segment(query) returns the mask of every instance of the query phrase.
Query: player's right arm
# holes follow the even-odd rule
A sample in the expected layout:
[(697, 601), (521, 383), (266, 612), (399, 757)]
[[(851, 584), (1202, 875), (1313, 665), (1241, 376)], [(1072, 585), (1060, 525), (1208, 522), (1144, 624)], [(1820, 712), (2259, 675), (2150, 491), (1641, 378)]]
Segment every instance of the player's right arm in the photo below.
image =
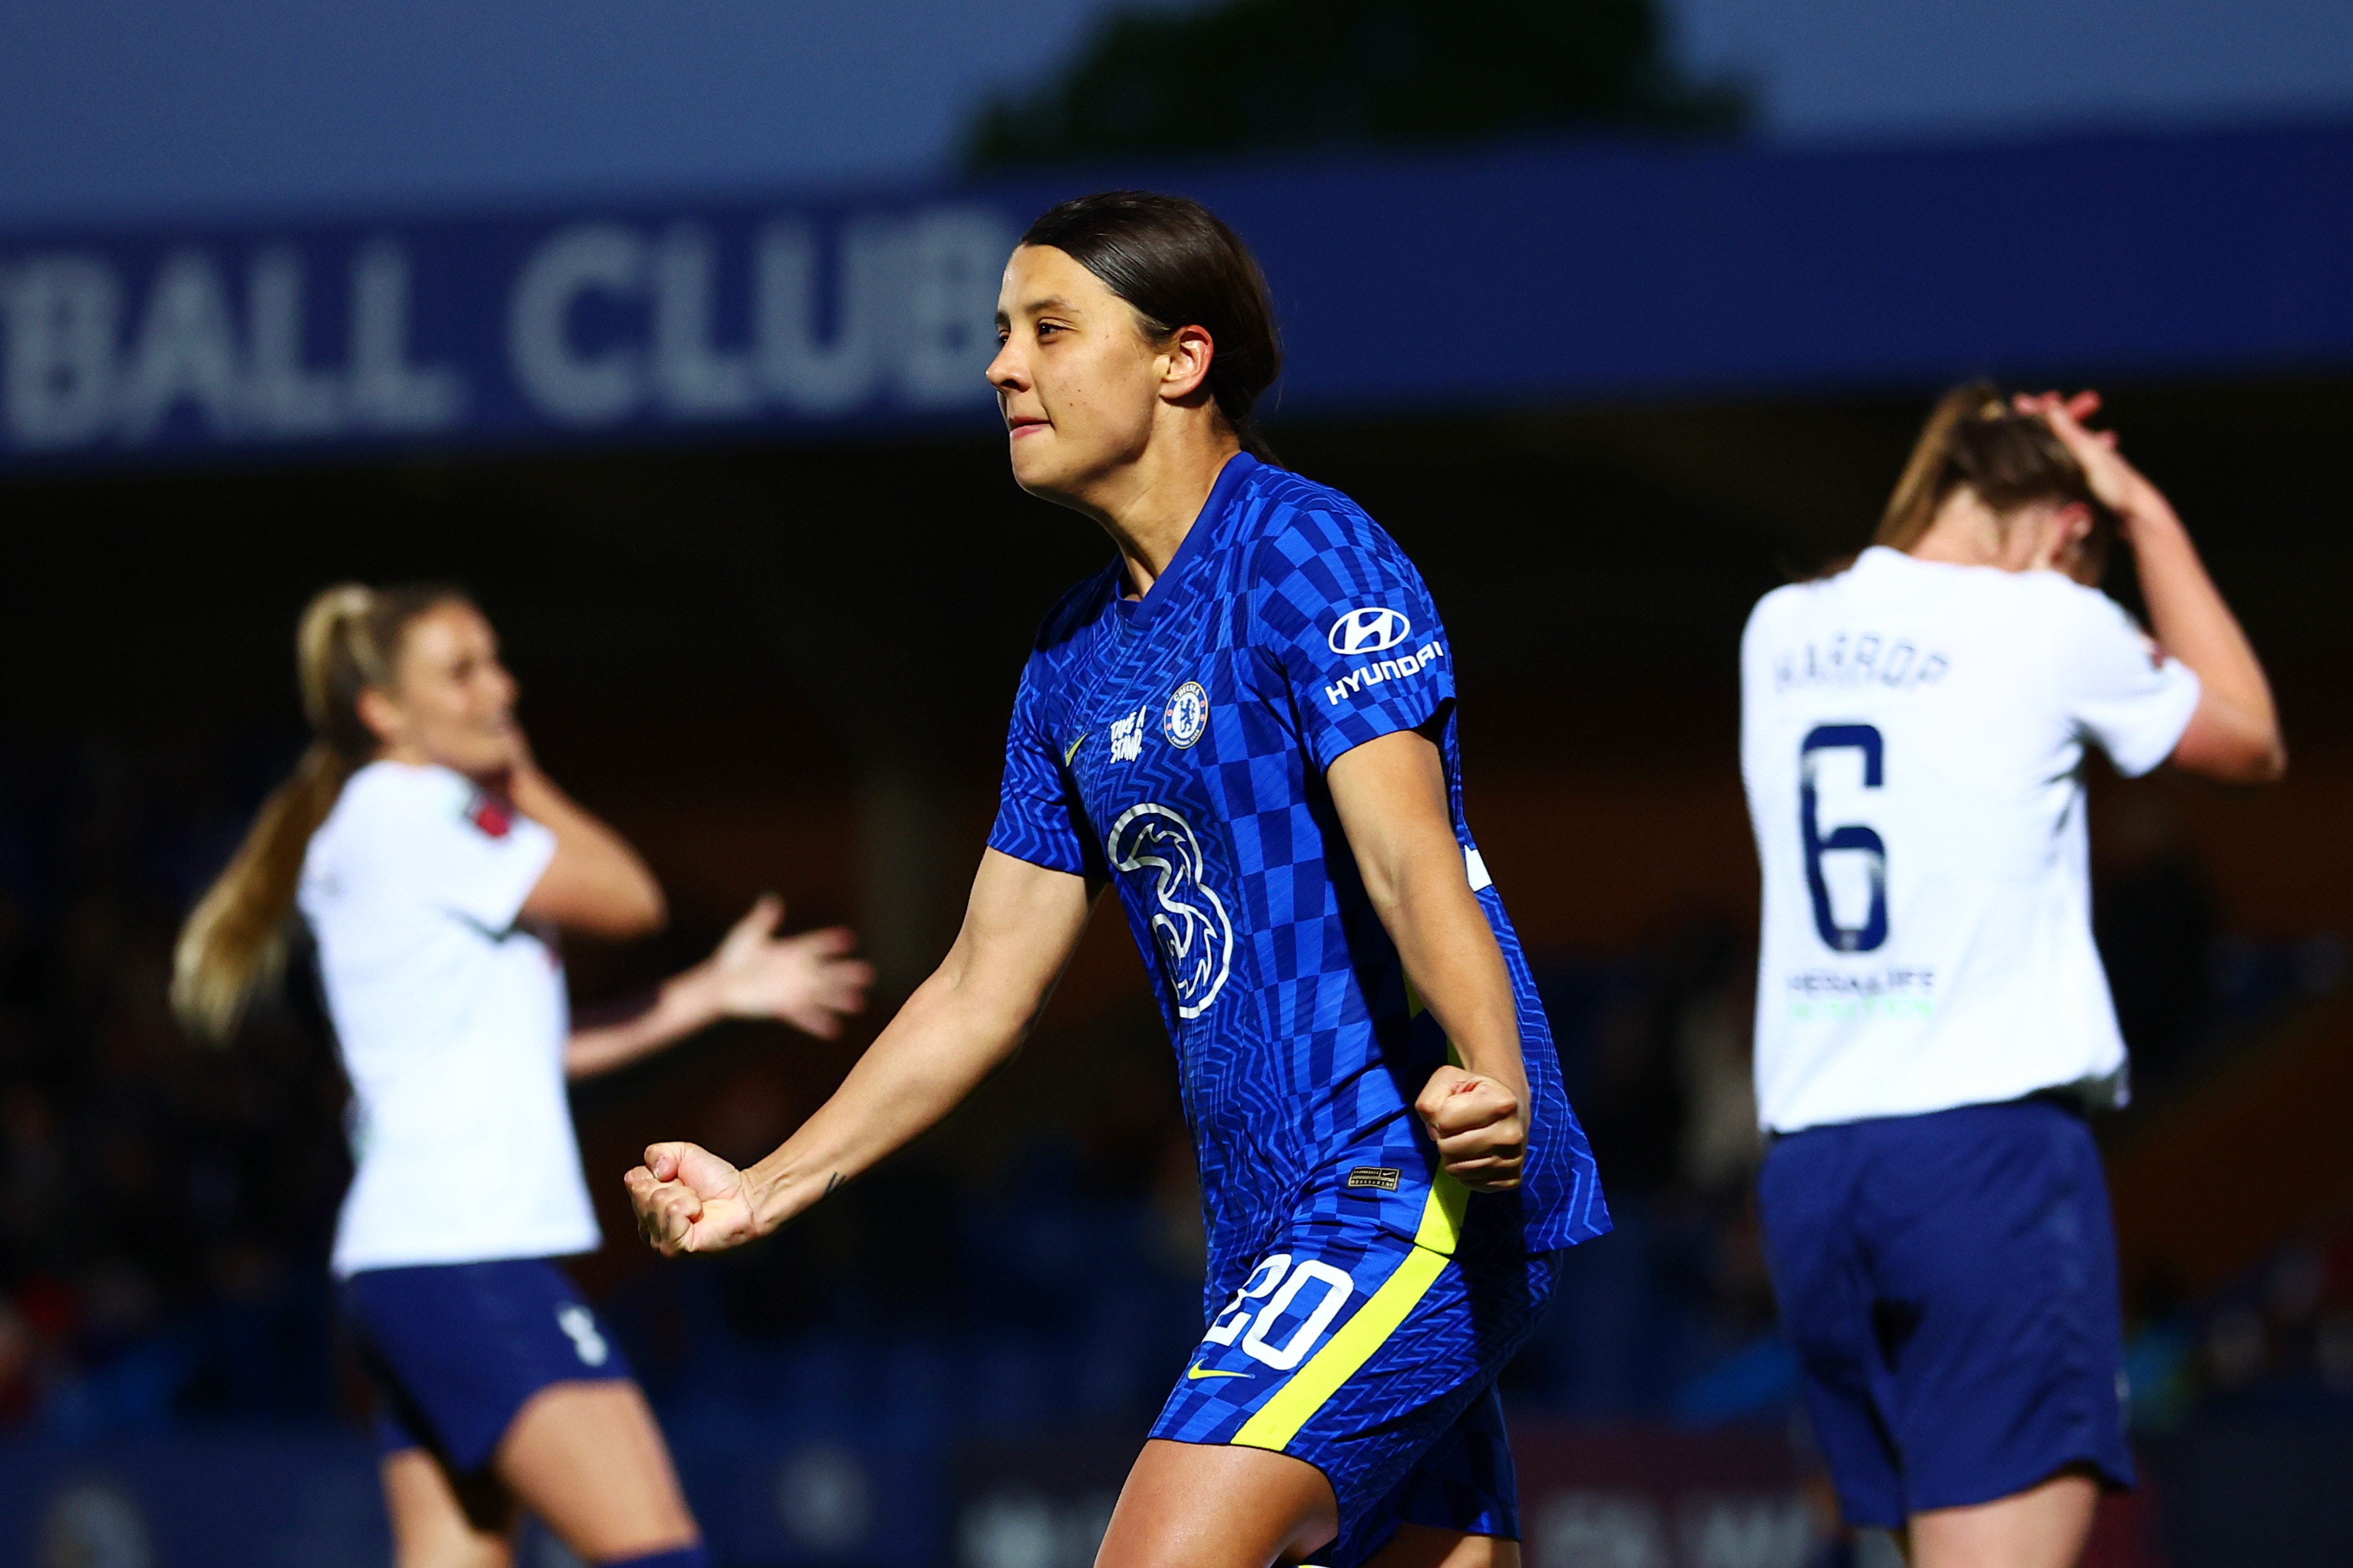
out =
[(2183, 523), (2160, 490), (2120, 455), (2113, 431), (2090, 431), (2081, 422), (2099, 408), (2097, 394), (2084, 393), (2068, 399), (2053, 394), (2020, 399), (2021, 411), (2041, 414), (2077, 459), (2094, 492), (2116, 513), (2132, 548), (2152, 629), (2161, 648), (2196, 673), (2201, 685), (2197, 705), (2169, 759), (2187, 771), (2230, 783), (2269, 783), (2283, 777), (2288, 758), (2266, 674), (2243, 630), (2206, 571)]
[(638, 853), (608, 826), (572, 800), (526, 757), (512, 769), (511, 787), (516, 809), (550, 828), (556, 837), (555, 853), (522, 906), (522, 916), (615, 940), (631, 939), (659, 931), (667, 921), (667, 907), (659, 886)]
[(768, 1157), (742, 1171), (691, 1142), (661, 1142), (648, 1147), (643, 1165), (626, 1176), (642, 1236), (665, 1255), (723, 1250), (771, 1232), (937, 1123), (1018, 1048), (1041, 1011), (1084, 928), (1092, 900), (1087, 879), (988, 849), (984, 854), (959, 935), (941, 966), (908, 1000), (825, 1105)]

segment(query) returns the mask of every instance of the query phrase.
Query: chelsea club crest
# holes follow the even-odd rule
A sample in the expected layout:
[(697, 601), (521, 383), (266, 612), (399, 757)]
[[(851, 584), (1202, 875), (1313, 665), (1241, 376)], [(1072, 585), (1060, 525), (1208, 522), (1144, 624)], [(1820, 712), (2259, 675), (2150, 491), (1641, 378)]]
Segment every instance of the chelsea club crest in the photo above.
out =
[(1206, 733), (1208, 713), (1208, 700), (1204, 688), (1198, 682), (1188, 680), (1176, 688), (1169, 699), (1164, 713), (1164, 732), (1169, 742), (1180, 749), (1192, 747)]

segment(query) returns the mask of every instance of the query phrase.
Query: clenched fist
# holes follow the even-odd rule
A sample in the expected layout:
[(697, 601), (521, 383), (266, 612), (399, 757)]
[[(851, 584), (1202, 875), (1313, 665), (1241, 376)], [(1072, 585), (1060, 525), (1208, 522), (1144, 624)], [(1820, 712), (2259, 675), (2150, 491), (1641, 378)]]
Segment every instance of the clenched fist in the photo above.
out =
[(731, 1163), (691, 1142), (673, 1142), (649, 1145), (643, 1164), (625, 1175), (642, 1237), (666, 1256), (725, 1250), (756, 1238), (759, 1232), (744, 1173)]
[(1525, 1153), (1526, 1130), (1519, 1096), (1497, 1080), (1449, 1065), (1437, 1068), (1414, 1106), (1438, 1149), (1444, 1170), (1473, 1191), (1507, 1191), (1518, 1186)]

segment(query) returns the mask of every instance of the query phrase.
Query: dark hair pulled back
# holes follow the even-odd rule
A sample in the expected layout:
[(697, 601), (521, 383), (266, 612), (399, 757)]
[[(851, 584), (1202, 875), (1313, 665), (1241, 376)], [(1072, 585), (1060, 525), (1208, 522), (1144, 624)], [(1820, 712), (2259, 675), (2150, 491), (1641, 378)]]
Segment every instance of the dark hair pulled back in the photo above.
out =
[(1245, 244), (1227, 224), (1190, 199), (1141, 190), (1117, 190), (1066, 200), (1039, 216), (1022, 237), (1022, 245), (1050, 247), (1068, 254), (1140, 314), (1148, 333), (1162, 339), (1188, 325), (1203, 329), (1213, 342), (1208, 384), (1218, 407), (1248, 451), (1263, 461), (1275, 461), (1253, 422), (1256, 401), (1281, 372), (1282, 350), (1272, 304), (1263, 275)]
[(1925, 535), (1951, 493), (1967, 487), (1997, 516), (2006, 517), (2031, 505), (2082, 504), (2094, 524), (2081, 552), (2081, 575), (2094, 582), (2099, 576), (2118, 526), (2116, 516), (2092, 490), (2079, 463), (2046, 421), (2037, 416), (2021, 414), (1991, 383), (1976, 382), (1951, 390), (1941, 398), (1925, 426), (1874, 534), (1873, 543), (1908, 551)]

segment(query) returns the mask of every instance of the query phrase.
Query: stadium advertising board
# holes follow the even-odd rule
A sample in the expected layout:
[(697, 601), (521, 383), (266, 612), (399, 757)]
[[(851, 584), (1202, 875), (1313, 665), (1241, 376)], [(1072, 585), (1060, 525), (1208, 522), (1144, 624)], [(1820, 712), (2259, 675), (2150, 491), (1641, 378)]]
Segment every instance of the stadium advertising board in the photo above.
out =
[(2353, 125), (2191, 135), (2084, 137), (2033, 145), (1794, 152), (1733, 144), (1598, 144), (1263, 168), (1099, 171), (863, 200), (617, 204), (519, 214), (0, 235), (0, 467), (76, 466), (375, 447), (503, 447), (657, 438), (665, 433), (987, 428), (993, 303), (1004, 258), (1030, 216), (1076, 190), (1139, 183), (1196, 195), (1238, 227), (1263, 260), (1282, 313), (1290, 368), (1270, 400), (1277, 416), (1525, 404), (1529, 401), (1930, 386), (1965, 374), (2066, 377), (2308, 372), (2353, 364)]
[[(1778, 1431), (1554, 1428), (1515, 1421), (1513, 1433), (1527, 1568), (1810, 1568), (1824, 1552), (1826, 1521), (1801, 1497), (1790, 1446)], [(1100, 1440), (975, 1445), (957, 1462), (956, 1568), (1088, 1568), (1093, 1560), (1134, 1446), (1124, 1433)]]
[(28, 247), (5, 262), (6, 447), (22, 455), (496, 438), (668, 426), (831, 420), (849, 416), (986, 417), (991, 405), (980, 372), (994, 350), (991, 322), (998, 274), (1018, 231), (1008, 213), (972, 201), (840, 213), (730, 210), (468, 224), (374, 225)]
[[(302, 1568), (389, 1563), (392, 1550), (372, 1442), (363, 1434), (330, 1427), (274, 1433), (225, 1430), (125, 1437), (93, 1443), (17, 1443), (0, 1447), (0, 1563), (53, 1568)], [(730, 1567), (806, 1564), (856, 1568), (931, 1568), (942, 1560), (939, 1462), (928, 1449), (860, 1443), (804, 1430), (756, 1424), (718, 1434), (671, 1426), (670, 1435), (691, 1501), (718, 1562)], [(577, 1568), (577, 1560), (536, 1529), (516, 1560), (533, 1568)]]

